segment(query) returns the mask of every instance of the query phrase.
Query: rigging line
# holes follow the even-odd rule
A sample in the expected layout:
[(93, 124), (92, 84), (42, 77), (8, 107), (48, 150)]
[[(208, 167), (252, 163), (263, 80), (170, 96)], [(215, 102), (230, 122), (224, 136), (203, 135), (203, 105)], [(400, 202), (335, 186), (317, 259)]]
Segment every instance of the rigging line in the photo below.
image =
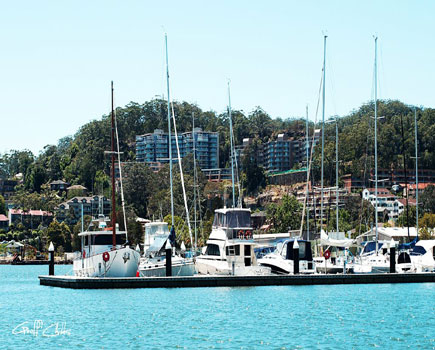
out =
[(120, 153), (119, 139), (117, 121), (116, 109), (115, 107), (114, 111), (115, 131), (117, 147), (118, 164), (119, 168), (120, 183), (121, 199), (121, 203), (123, 214), (124, 227), (126, 234), (126, 242), (128, 242), (127, 221), (126, 217), (125, 204), (124, 194), (123, 189), (122, 170), (122, 166), (121, 162)]
[(188, 226), (189, 234), (191, 245), (191, 247), (193, 243), (191, 227), (189, 215), (189, 211), (187, 205), (187, 198), (185, 188), (184, 177), (182, 167), (182, 161), (181, 159), (179, 145), (178, 140), (178, 136), (175, 117), (174, 109), (174, 105), (172, 101), (171, 102), (172, 117), (174, 126), (174, 131), (176, 143), (178, 159), (182, 189), (184, 201), (184, 204), (186, 212), (186, 217)]
[[(310, 153), (310, 157), (307, 167), (308, 165), (308, 173), (306, 185), (308, 189), (308, 187), (310, 182), (311, 168), (314, 151), (315, 135), (315, 130), (313, 130)], [(314, 125), (314, 129), (317, 122), (317, 119), (319, 108), (321, 96), (323, 79), (323, 68), (321, 72), (321, 76), (319, 89), (318, 94), (318, 98), (315, 116)], [(301, 221), (300, 232), (301, 237), (304, 224), (305, 212), (307, 204), (307, 196), (305, 196), (303, 203), (303, 208)], [(316, 221), (316, 208), (314, 205), (314, 197), (313, 199), (314, 215)], [(313, 193), (313, 198), (314, 196), (314, 191)], [(315, 223), (315, 227), (316, 229), (316, 225)]]

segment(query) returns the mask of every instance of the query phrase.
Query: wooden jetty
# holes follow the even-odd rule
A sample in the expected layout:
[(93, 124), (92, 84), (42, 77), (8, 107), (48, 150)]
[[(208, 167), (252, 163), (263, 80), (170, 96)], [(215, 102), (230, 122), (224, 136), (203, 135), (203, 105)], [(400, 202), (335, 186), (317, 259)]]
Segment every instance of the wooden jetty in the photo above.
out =
[(127, 288), (181, 288), (204, 287), (239, 287), (283, 285), (316, 285), (339, 284), (374, 284), (397, 283), (420, 283), (435, 282), (435, 273), (411, 273), (407, 274), (387, 273), (382, 274), (337, 274), (325, 275), (321, 274), (309, 275), (289, 275), (255, 276), (202, 276), (180, 277), (141, 277), (119, 278), (102, 278), (86, 277), (64, 276), (51, 276), (43, 275), (38, 277), (41, 285), (65, 288), (82, 289), (104, 289)]

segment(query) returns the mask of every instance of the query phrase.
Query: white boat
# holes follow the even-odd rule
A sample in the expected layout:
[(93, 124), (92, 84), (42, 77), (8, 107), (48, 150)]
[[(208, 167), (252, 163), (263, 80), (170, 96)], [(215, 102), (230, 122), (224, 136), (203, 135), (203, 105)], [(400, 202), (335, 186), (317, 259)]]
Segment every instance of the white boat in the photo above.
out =
[[(263, 266), (271, 268), (271, 272), (278, 274), (293, 274), (294, 270), (294, 251), (293, 246), (296, 239), (288, 239), (277, 244), (275, 251), (266, 255), (260, 259), (258, 259), (258, 263)], [(299, 273), (304, 274), (315, 274), (315, 264), (312, 257), (311, 244), (309, 241), (301, 240), (297, 240), (299, 247)]]
[(416, 272), (435, 272), (435, 240), (419, 240), (410, 252), (411, 262)]
[(75, 276), (86, 277), (135, 277), (140, 256), (138, 251), (124, 245), (126, 241), (126, 233), (122, 231), (116, 232), (116, 242), (115, 249), (113, 249), (112, 235), (112, 231), (88, 231), (79, 233), (82, 243), (81, 256), (77, 256), (73, 263), (73, 271)]
[(388, 253), (387, 249), (383, 249), (384, 242), (379, 241), (377, 242), (367, 242), (365, 245), (358, 258), (358, 260), (353, 266), (353, 273), (386, 273), (390, 271), (390, 257)]
[[(111, 150), (109, 153), (111, 157), (112, 202), (112, 209), (111, 228), (106, 228), (105, 218), (101, 217), (99, 221), (98, 231), (85, 231), (78, 234), (81, 239), (81, 250), (79, 254), (73, 262), (73, 269), (74, 275), (84, 277), (134, 277), (137, 271), (140, 255), (138, 251), (130, 248), (127, 244), (127, 232), (123, 231), (119, 232), (116, 218), (115, 183), (115, 154), (118, 154), (118, 161), (120, 165), (119, 150), (115, 151), (115, 131), (117, 137), (113, 98), (113, 81), (111, 87), (112, 106), (111, 119)], [(121, 167), (119, 167), (120, 171), (121, 187), (121, 197), (123, 202)], [(124, 223), (126, 227), (126, 219)]]
[(253, 239), (250, 214), (251, 215), (250, 209), (242, 208), (224, 208), (215, 210), (215, 215), (211, 233), (202, 254), (196, 258), (195, 265), (198, 274), (207, 275), (269, 275), (271, 272), (270, 268), (258, 266), (254, 250), (255, 243)]
[[(170, 234), (168, 227), (168, 223), (164, 222), (153, 222), (145, 224), (145, 233), (144, 256), (140, 258), (139, 269), (139, 273), (141, 277), (161, 277), (166, 276), (166, 263), (165, 246)], [(195, 271), (194, 263), (192, 258), (183, 257), (174, 253), (173, 253), (171, 258), (172, 272), (172, 276), (190, 276), (194, 275)]]

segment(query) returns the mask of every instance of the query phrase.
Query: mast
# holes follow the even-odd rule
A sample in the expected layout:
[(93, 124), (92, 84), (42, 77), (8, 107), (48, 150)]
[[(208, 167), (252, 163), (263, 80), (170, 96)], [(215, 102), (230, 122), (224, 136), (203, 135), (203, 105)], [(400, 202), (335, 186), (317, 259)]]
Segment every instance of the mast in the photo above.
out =
[(410, 243), (409, 216), (409, 191), (407, 175), (407, 171), (406, 166), (407, 166), (405, 150), (404, 130), (403, 125), (403, 119), (402, 115), (400, 115), (401, 127), (402, 145), (403, 165), (405, 179), (406, 195), (406, 212), (407, 228), (408, 240)]
[(112, 249), (115, 250), (116, 248), (116, 214), (115, 191), (115, 132), (114, 109), (114, 95), (113, 80), (111, 83), (111, 170), (112, 198)]
[(170, 98), (169, 77), (168, 56), (167, 35), (165, 32), (165, 42), (166, 60), (166, 64), (167, 86), (167, 103), (168, 135), (168, 146), (169, 158), (170, 180), (170, 185), (171, 207), (171, 211), (172, 227), (174, 227), (174, 211), (173, 190), (172, 167), (172, 148), (171, 125), (171, 119)]
[(375, 51), (374, 78), (375, 82), (374, 93), (374, 114), (375, 112), (374, 121), (374, 133), (375, 143), (374, 147), (375, 157), (375, 222), (376, 244), (376, 255), (378, 255), (378, 180), (377, 157), (377, 41), (378, 37), (375, 37)]
[(232, 205), (233, 209), (235, 206), (235, 182), (234, 167), (234, 163), (233, 142), (233, 137), (232, 124), (231, 109), (230, 88), (230, 83), (228, 80), (228, 98), (229, 102), (228, 109), (229, 122), (230, 126), (230, 139), (231, 159), (232, 180), (232, 196), (233, 200)]
[(419, 189), (418, 188), (418, 147), (417, 140), (418, 133), (417, 128), (418, 130), (417, 121), (416, 109), (414, 106), (414, 112), (415, 132), (415, 168), (416, 174), (415, 172), (416, 180), (416, 236), (418, 239), (418, 230), (419, 226), (418, 217), (418, 207), (419, 203), (418, 198)]
[[(306, 194), (306, 198), (307, 204), (308, 204), (309, 193), (309, 164), (309, 133), (308, 112), (308, 104), (306, 107), (306, 165), (307, 175)], [(307, 230), (307, 239), (309, 242), (309, 212), (308, 205), (307, 205), (306, 212), (307, 210), (307, 224), (306, 222)]]
[(324, 183), (324, 155), (325, 121), (325, 89), (326, 67), (326, 40), (328, 36), (324, 35), (324, 50), (323, 65), (322, 100), (322, 136), (321, 159), (321, 215), (320, 230), (322, 230), (323, 222), (323, 210), (324, 204), (323, 206), (324, 189), (323, 191)]
[(335, 119), (336, 133), (336, 230), (338, 236), (339, 228), (339, 182), (338, 155), (338, 124), (337, 115)]
[(197, 221), (196, 200), (196, 190), (197, 192), (196, 186), (197, 188), (196, 181), (196, 175), (197, 177), (196, 170), (196, 152), (195, 131), (194, 112), (192, 112), (192, 136), (193, 154), (194, 174), (194, 180), (193, 178), (194, 184), (194, 201), (193, 199), (194, 205), (194, 239), (195, 237), (194, 244), (195, 251), (196, 253), (197, 245)]

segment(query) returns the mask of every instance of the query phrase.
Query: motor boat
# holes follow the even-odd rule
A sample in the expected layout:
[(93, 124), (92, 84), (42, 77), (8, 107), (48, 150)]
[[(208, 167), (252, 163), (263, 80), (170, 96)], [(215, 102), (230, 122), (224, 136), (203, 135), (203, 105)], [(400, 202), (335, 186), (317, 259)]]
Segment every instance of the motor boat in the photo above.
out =
[[(292, 238), (277, 243), (275, 251), (266, 255), (257, 261), (258, 263), (263, 266), (271, 268), (272, 272), (278, 274), (293, 274), (294, 270), (294, 251), (293, 247), (296, 239)], [(299, 247), (299, 273), (304, 274), (311, 274), (315, 273), (315, 264), (312, 257), (311, 244), (309, 241), (301, 240), (297, 240)]]
[[(168, 228), (168, 223), (164, 222), (152, 222), (145, 224), (145, 231), (144, 254), (140, 259), (139, 267), (138, 269), (140, 277), (161, 277), (166, 276), (166, 260), (165, 247), (166, 243), (170, 238), (171, 233)], [(175, 248), (172, 249), (171, 261), (172, 269), (172, 276), (194, 276), (195, 270), (193, 259), (188, 254), (184, 253), (186, 255), (182, 257), (183, 248), (178, 255), (175, 252)]]
[(416, 272), (435, 272), (435, 240), (419, 240), (410, 252), (410, 256), (412, 265)]
[(195, 266), (198, 274), (207, 275), (269, 275), (271, 272), (270, 268), (258, 265), (254, 250), (256, 244), (253, 239), (250, 209), (242, 208), (224, 208), (216, 210), (211, 233), (208, 239), (201, 255), (196, 257)]

